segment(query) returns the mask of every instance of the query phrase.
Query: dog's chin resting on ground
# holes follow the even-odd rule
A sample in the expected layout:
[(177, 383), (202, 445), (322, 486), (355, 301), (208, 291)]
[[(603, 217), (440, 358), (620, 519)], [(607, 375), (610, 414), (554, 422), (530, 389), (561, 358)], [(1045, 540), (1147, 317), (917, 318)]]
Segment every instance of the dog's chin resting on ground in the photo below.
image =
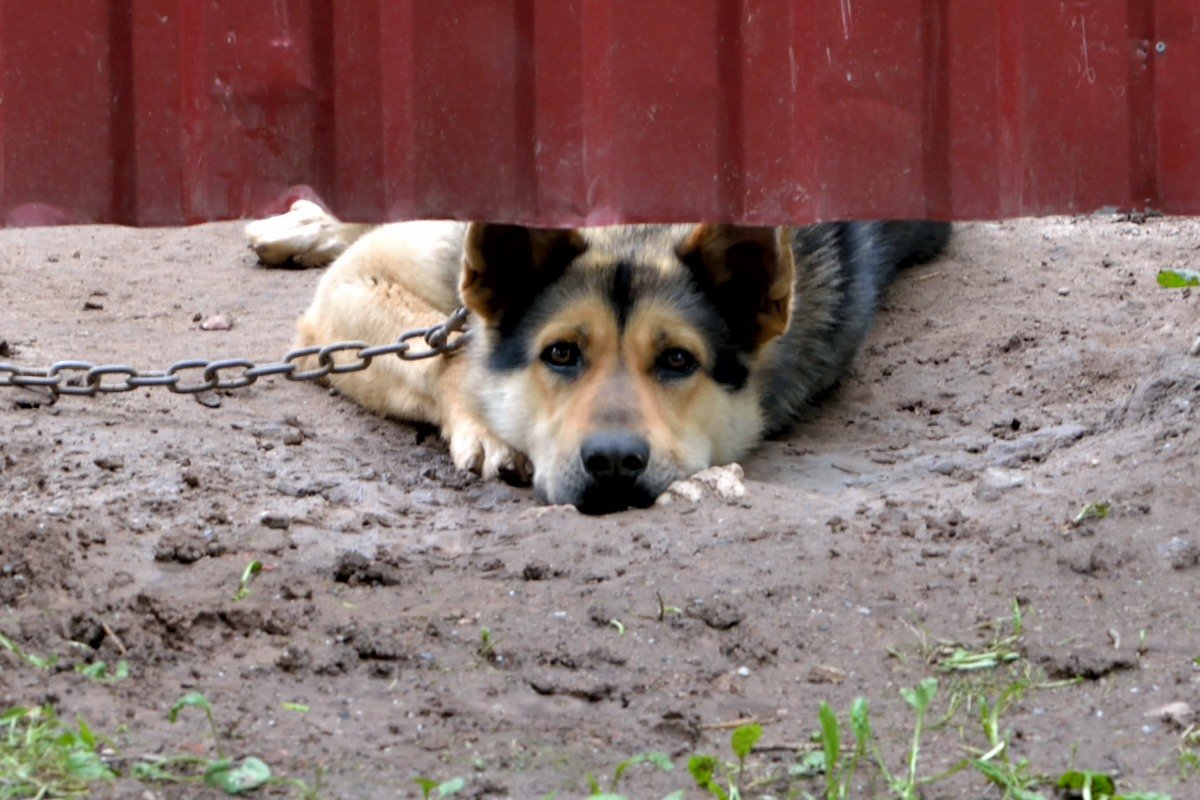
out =
[(815, 396), (836, 383), (869, 329), (881, 292), (898, 268), (935, 257), (949, 237), (949, 225), (930, 222), (829, 223), (795, 228), (716, 225), (638, 225), (559, 230), (484, 223), (416, 222), (369, 226), (343, 224), (308, 201), (298, 201), (289, 213), (247, 225), (247, 236), (265, 263), (330, 264), (298, 325), (300, 346), (346, 341), (386, 344), (406, 330), (438, 323), (459, 304), (470, 308), (472, 337), (462, 354), (410, 362), (379, 358), (367, 370), (329, 376), (341, 394), (382, 415), (438, 425), (457, 467), (519, 484), (531, 481), (539, 501), (600, 513), (650, 505), (673, 483), (713, 465), (739, 460), (763, 438), (784, 431)]

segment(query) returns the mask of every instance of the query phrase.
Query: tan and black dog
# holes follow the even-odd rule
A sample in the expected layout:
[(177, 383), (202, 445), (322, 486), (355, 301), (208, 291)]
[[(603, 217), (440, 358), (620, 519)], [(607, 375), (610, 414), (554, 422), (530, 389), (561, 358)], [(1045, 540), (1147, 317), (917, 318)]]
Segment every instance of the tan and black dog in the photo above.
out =
[(304, 200), (286, 214), (247, 225), (247, 236), (264, 262), (334, 263), (320, 281), (311, 305), (299, 322), (299, 345), (359, 340), (372, 344), (390, 343), (404, 330), (436, 323), (463, 303), (472, 311), (474, 334), (465, 355), (412, 362), (381, 358), (365, 371), (331, 376), (340, 392), (378, 414), (439, 425), (457, 467), (511, 480), (532, 480), (538, 499), (595, 513), (649, 505), (672, 483), (709, 466), (739, 460), (763, 438), (784, 431), (813, 398), (836, 383), (869, 329), (881, 292), (897, 268), (933, 258), (948, 240), (949, 225), (929, 222), (829, 223), (791, 229), (716, 225), (622, 226), (559, 230), (482, 223), (410, 222), (375, 227), (343, 224)]

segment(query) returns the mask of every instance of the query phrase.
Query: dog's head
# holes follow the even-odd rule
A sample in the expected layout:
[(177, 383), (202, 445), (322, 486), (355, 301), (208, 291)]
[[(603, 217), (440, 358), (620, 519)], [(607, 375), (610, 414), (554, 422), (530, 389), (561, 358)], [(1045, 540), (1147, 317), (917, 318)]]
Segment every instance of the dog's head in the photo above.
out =
[(597, 513), (649, 505), (670, 483), (711, 465), (739, 458), (762, 434), (754, 367), (765, 346), (788, 327), (795, 266), (787, 234), (776, 229), (721, 226), (625, 226), (564, 231), (475, 223), (467, 234), (461, 285), (462, 298), (480, 321), (475, 380), (482, 412), (495, 433), (532, 459), (535, 491), (544, 502), (575, 505), (584, 512)]

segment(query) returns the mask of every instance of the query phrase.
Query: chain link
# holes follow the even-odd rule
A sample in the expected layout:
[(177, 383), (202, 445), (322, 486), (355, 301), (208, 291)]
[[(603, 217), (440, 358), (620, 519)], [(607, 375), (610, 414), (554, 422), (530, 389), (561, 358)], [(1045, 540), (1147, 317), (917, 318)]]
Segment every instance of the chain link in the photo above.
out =
[[(0, 361), (0, 387), (43, 388), (55, 395), (91, 396), (132, 391), (139, 388), (163, 387), (176, 394), (196, 394), (209, 391), (238, 389), (252, 385), (261, 377), (283, 375), (288, 381), (313, 381), (335, 374), (356, 372), (368, 368), (374, 359), (392, 355), (408, 362), (452, 354), (463, 348), (472, 332), (465, 329), (469, 314), (467, 308), (459, 307), (442, 323), (405, 332), (392, 344), (370, 346), (359, 341), (298, 348), (290, 351), (278, 362), (260, 364), (241, 358), (215, 360), (188, 359), (175, 362), (164, 371), (143, 371), (121, 364), (99, 365), (79, 360), (59, 361), (44, 369), (22, 367)], [(316, 366), (301, 371), (299, 361), (315, 356)], [(411, 340), (423, 338), (427, 348), (415, 350)], [(333, 357), (339, 353), (349, 353), (352, 358), (339, 362)]]

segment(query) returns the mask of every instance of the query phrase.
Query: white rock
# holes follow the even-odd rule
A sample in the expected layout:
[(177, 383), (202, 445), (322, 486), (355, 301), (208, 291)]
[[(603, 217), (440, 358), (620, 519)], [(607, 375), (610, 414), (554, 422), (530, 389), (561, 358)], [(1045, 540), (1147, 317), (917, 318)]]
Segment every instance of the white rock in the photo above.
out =
[(727, 503), (734, 503), (746, 497), (747, 491), (743, 482), (744, 472), (739, 464), (733, 463), (728, 465), (710, 467), (684, 480), (671, 484), (657, 502), (661, 505), (667, 505), (677, 500), (697, 502), (708, 493)]
[(997, 500), (1001, 494), (1024, 485), (1026, 476), (1018, 472), (995, 467), (986, 468), (980, 475), (974, 493), (980, 499), (986, 502), (991, 502)]
[(1165, 705), (1147, 712), (1145, 716), (1157, 719), (1181, 730), (1185, 729), (1197, 722), (1197, 715), (1195, 711), (1188, 703), (1180, 701)]

